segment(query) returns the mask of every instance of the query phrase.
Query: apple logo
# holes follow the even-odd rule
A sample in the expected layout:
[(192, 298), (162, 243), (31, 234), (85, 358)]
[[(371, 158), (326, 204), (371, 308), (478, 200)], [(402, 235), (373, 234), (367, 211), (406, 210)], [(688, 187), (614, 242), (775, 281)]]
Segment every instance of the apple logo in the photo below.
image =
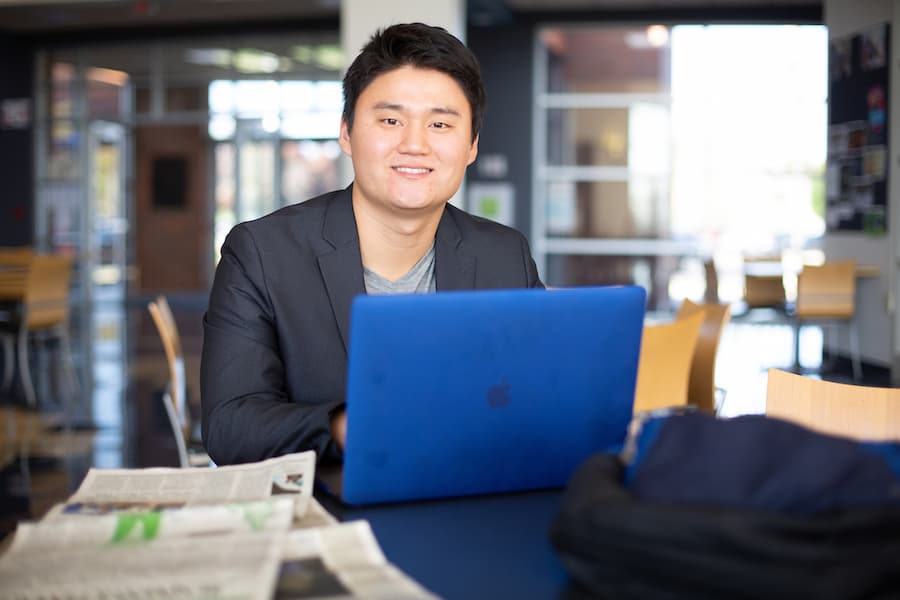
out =
[(487, 391), (487, 402), (490, 407), (495, 408), (500, 408), (508, 406), (511, 400), (510, 395), (511, 386), (508, 383), (504, 382), (503, 383), (495, 384), (490, 386)]

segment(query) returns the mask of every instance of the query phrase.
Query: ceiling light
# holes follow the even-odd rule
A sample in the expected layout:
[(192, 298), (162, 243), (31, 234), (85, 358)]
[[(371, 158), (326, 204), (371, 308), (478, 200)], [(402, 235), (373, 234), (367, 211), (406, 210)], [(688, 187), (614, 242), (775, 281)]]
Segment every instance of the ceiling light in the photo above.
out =
[(658, 24), (647, 27), (646, 32), (646, 36), (650, 46), (657, 48), (667, 45), (669, 38), (669, 32), (667, 27)]

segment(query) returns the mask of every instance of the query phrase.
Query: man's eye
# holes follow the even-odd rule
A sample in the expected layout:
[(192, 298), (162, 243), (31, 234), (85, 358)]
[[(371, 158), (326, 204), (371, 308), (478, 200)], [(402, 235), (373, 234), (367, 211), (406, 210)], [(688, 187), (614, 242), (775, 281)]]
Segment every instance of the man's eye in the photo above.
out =
[(449, 124), (448, 124), (444, 122), (434, 122), (432, 126), (439, 129), (444, 129), (449, 127)]
[(398, 120), (394, 118), (385, 118), (381, 120), (383, 121), (382, 122), (388, 125), (394, 125), (398, 124)]

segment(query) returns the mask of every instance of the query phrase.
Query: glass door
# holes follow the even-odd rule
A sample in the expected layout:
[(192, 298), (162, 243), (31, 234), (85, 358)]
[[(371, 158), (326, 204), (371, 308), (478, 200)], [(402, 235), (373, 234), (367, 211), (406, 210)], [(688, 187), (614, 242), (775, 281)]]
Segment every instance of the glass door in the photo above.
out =
[(92, 242), (88, 256), (92, 282), (95, 286), (108, 292), (103, 295), (119, 299), (124, 298), (128, 271), (127, 233), (128, 229), (125, 198), (127, 152), (125, 128), (121, 123), (94, 121), (89, 127), (89, 165), (91, 177), (89, 227), (93, 231)]
[(238, 223), (260, 217), (286, 205), (300, 202), (338, 187), (341, 150), (337, 142), (342, 104), (341, 82), (331, 79), (271, 81), (247, 80), (216, 80), (209, 84), (210, 119), (207, 130), (213, 143), (214, 169), (214, 259), (218, 261), (220, 248), (228, 232)]
[(654, 309), (665, 301), (665, 285), (677, 256), (693, 252), (693, 245), (672, 239), (668, 199), (671, 174), (669, 45), (667, 28), (556, 26), (542, 28), (537, 37), (533, 223), (532, 239), (538, 263), (548, 285), (559, 286), (635, 283), (648, 289), (648, 305)]
[[(80, 49), (38, 54), (38, 95), (36, 103), (37, 155), (47, 158), (36, 162), (36, 188), (37, 198), (35, 245), (39, 251), (65, 254), (73, 258), (69, 324), (74, 361), (80, 389), (77, 417), (90, 420), (100, 426), (115, 425), (121, 420), (121, 391), (124, 387), (124, 313), (128, 266), (128, 193), (132, 173), (130, 116), (131, 106), (131, 86), (127, 73), (93, 66), (95, 58)], [(120, 458), (94, 457), (97, 465), (120, 465)], [(108, 389), (113, 393), (97, 393)]]
[[(91, 332), (82, 347), (85, 351), (89, 389), (93, 390), (92, 421), (115, 431), (121, 431), (122, 422), (121, 397), (126, 385), (125, 377), (127, 361), (126, 342), (126, 301), (129, 270), (127, 188), (131, 174), (130, 137), (127, 128), (119, 122), (93, 121), (88, 125), (87, 154), (86, 158), (89, 177), (87, 210), (84, 221), (84, 242), (82, 258), (83, 288), (86, 295), (83, 330)], [(95, 460), (105, 463), (99, 455)]]
[(237, 222), (258, 218), (281, 206), (281, 200), (277, 197), (275, 182), (280, 178), (277, 172), (276, 153), (277, 141), (275, 136), (264, 129), (260, 119), (238, 119), (235, 137), (235, 175), (237, 183), (236, 212)]

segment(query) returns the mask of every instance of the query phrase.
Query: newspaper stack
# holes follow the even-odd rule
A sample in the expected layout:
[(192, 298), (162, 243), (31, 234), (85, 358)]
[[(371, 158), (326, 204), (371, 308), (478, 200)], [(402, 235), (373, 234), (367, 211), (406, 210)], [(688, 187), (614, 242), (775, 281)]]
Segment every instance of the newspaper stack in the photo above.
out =
[(0, 599), (89, 598), (216, 598), (266, 600), (273, 598), (353, 598), (430, 599), (435, 597), (386, 560), (367, 521), (339, 523), (312, 496), (315, 456), (311, 451), (248, 464), (205, 469), (91, 469), (79, 489), (66, 503), (54, 507), (40, 523), (20, 523), (8, 552), (0, 559)]

